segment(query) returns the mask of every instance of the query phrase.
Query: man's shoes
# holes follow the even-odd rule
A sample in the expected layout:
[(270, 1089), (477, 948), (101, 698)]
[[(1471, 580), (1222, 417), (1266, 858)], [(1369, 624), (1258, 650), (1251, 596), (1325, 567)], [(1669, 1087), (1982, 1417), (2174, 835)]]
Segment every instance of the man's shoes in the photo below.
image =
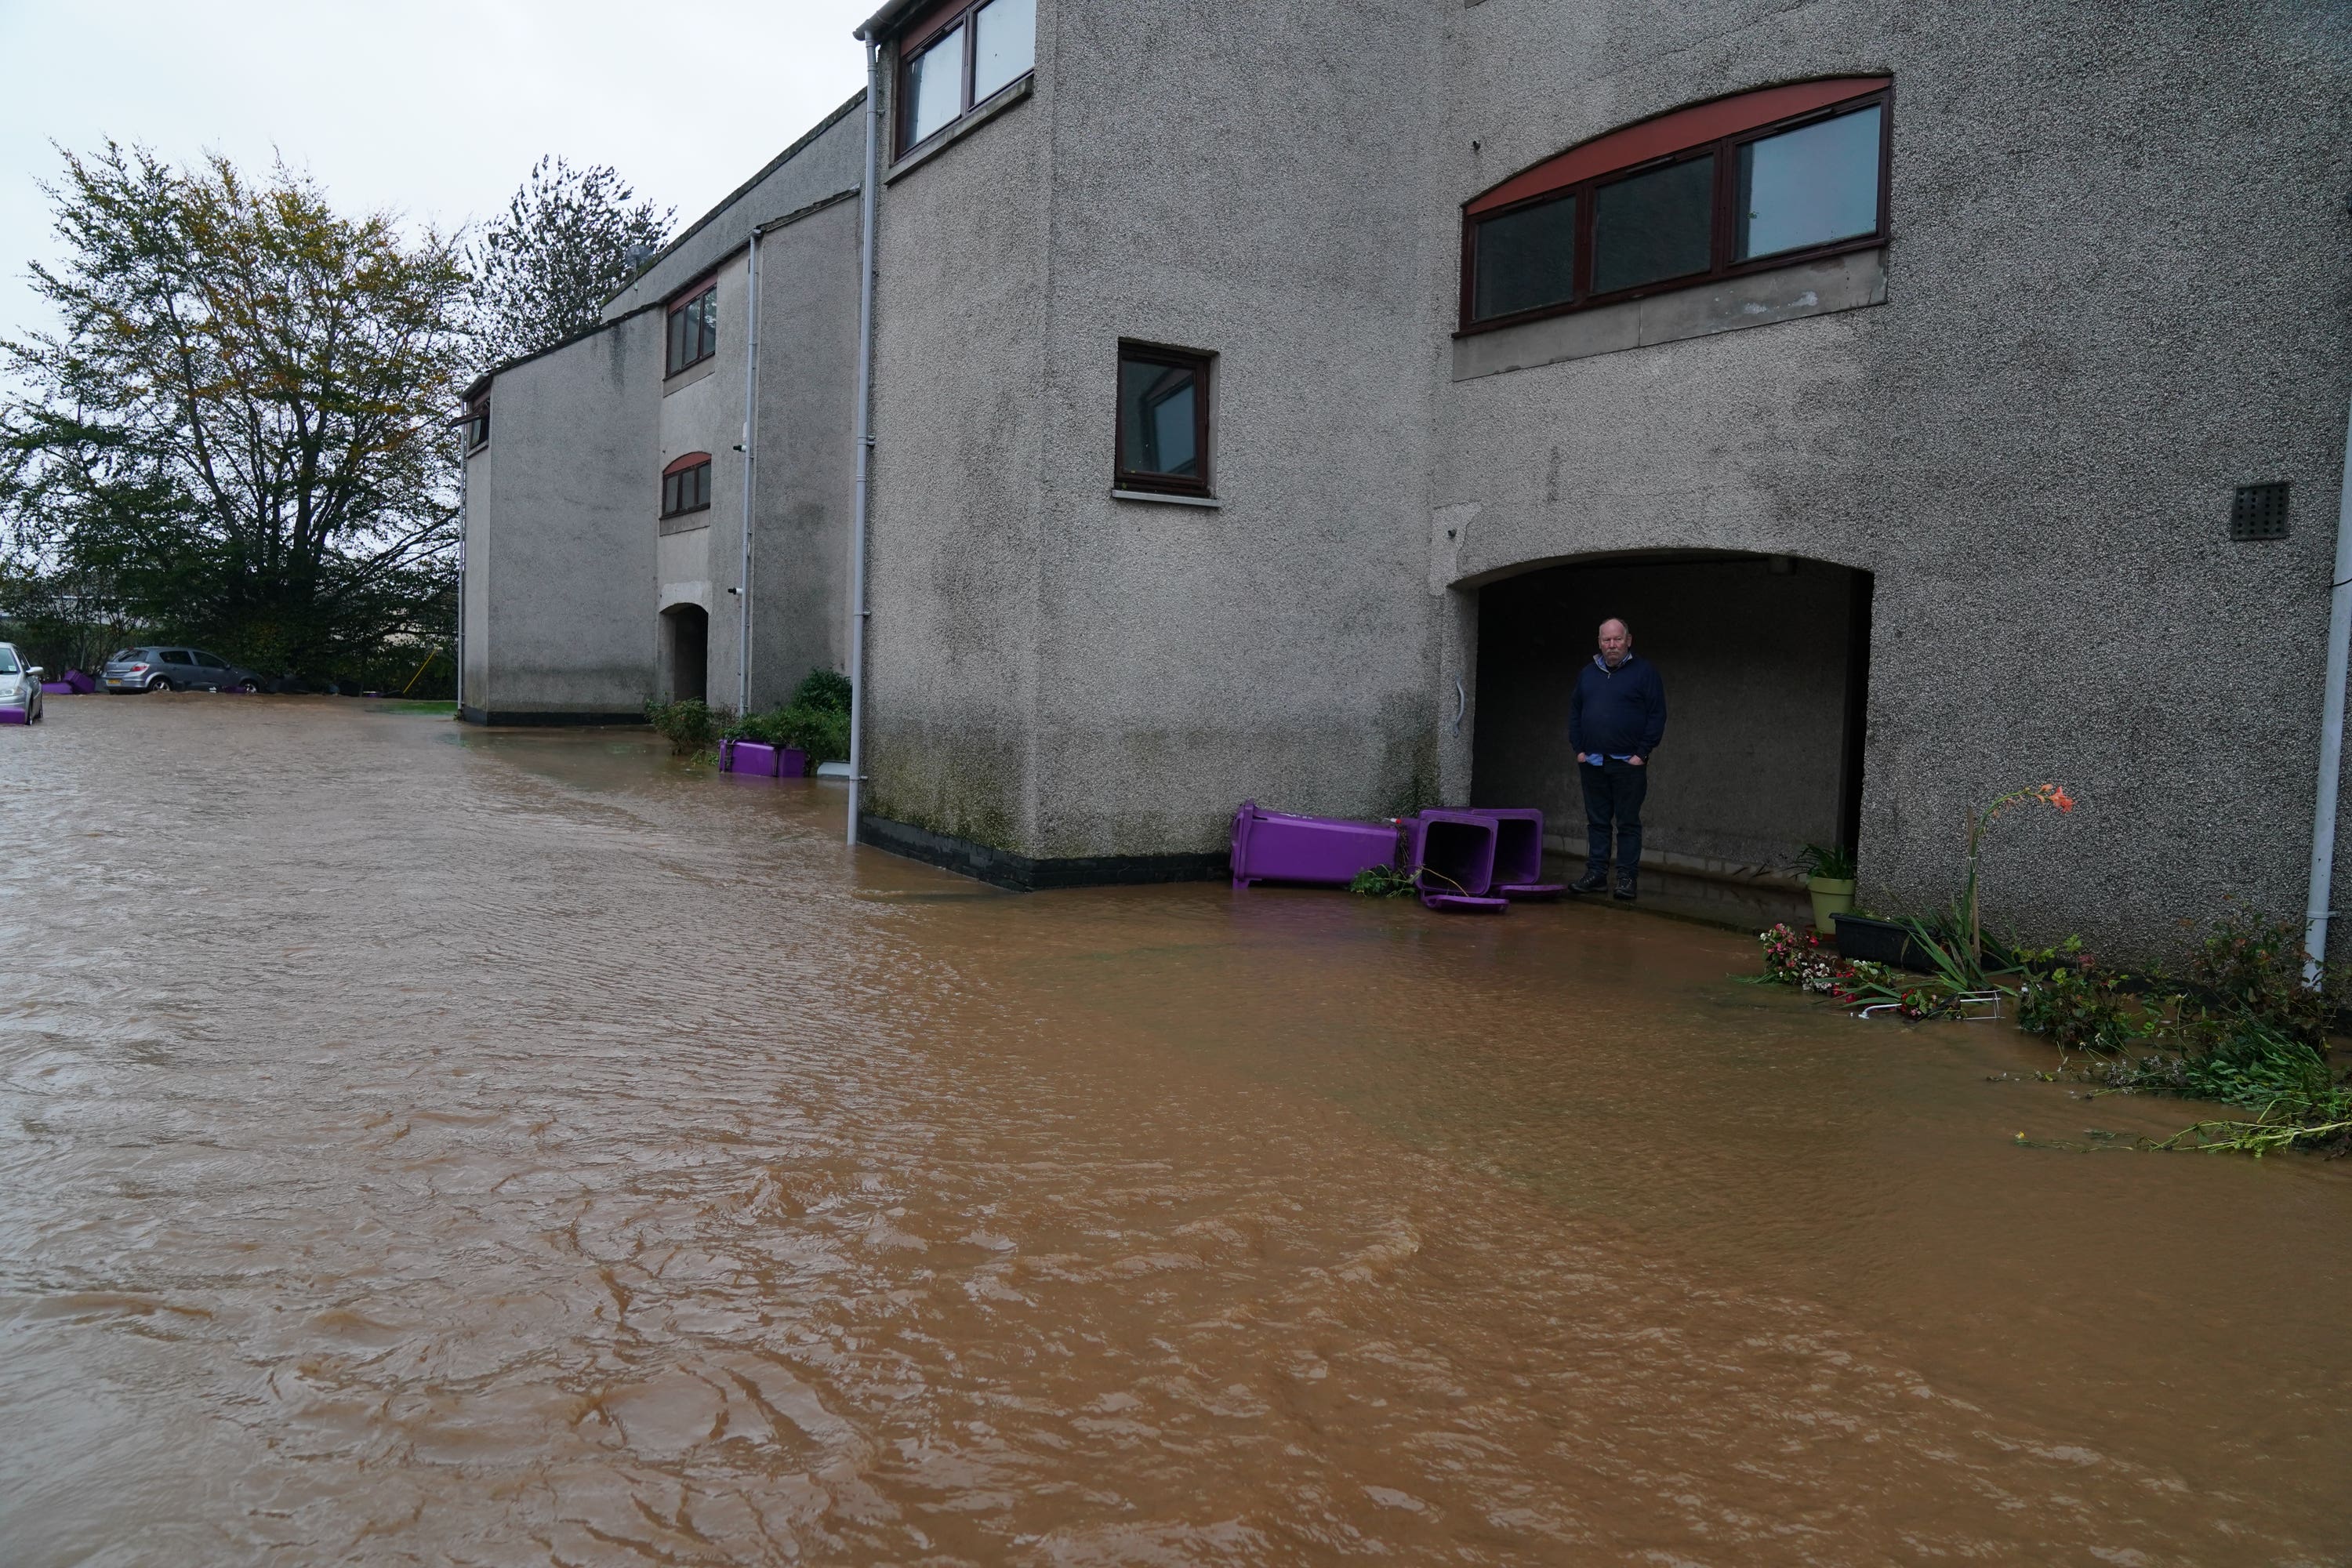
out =
[(1605, 871), (1601, 869), (1589, 869), (1583, 877), (1570, 885), (1570, 891), (1576, 893), (1596, 893), (1605, 890), (1609, 885)]
[(1619, 873), (1612, 896), (1616, 900), (1632, 901), (1637, 898), (1637, 879), (1634, 873), (1628, 871)]

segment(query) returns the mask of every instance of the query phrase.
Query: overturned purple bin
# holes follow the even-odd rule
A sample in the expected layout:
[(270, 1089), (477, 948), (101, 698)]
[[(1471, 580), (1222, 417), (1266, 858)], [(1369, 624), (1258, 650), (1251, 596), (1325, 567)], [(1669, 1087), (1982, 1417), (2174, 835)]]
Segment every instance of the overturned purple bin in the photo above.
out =
[(722, 772), (762, 777), (801, 777), (806, 775), (806, 754), (800, 748), (741, 740), (722, 740), (720, 746), (720, 766)]
[(1233, 819), (1231, 858), (1232, 886), (1241, 889), (1261, 880), (1344, 886), (1362, 870), (1394, 863), (1399, 849), (1395, 826), (1290, 815), (1263, 810), (1253, 801), (1244, 801)]
[(1492, 895), (1497, 829), (1493, 817), (1464, 810), (1429, 809), (1402, 822), (1399, 855), (1402, 865), (1412, 868), (1423, 904), (1431, 909), (1497, 913), (1507, 909), (1507, 900)]
[(1558, 898), (1565, 891), (1564, 885), (1543, 881), (1543, 813), (1538, 808), (1469, 807), (1468, 811), (1489, 818), (1496, 823), (1496, 849), (1490, 892), (1513, 900)]
[(69, 668), (65, 673), (64, 683), (72, 693), (84, 695), (92, 694), (97, 690), (97, 683), (93, 678), (77, 668)]

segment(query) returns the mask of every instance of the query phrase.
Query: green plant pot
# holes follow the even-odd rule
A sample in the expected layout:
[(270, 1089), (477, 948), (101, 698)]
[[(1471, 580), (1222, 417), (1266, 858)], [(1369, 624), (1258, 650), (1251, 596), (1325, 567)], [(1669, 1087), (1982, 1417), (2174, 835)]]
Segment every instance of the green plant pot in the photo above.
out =
[(1808, 880), (1815, 930), (1826, 932), (1833, 930), (1833, 916), (1852, 912), (1854, 902), (1855, 882), (1852, 879), (1841, 879), (1812, 878)]

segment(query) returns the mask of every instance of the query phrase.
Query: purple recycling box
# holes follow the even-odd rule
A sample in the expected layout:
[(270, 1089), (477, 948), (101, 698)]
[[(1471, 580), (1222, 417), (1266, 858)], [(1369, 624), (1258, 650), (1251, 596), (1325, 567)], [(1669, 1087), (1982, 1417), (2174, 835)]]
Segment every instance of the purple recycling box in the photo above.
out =
[(75, 688), (68, 682), (62, 681), (44, 681), (40, 686), (46, 695), (67, 695), (75, 694)]
[(29, 711), (26, 708), (0, 706), (0, 724), (16, 724), (21, 725), (29, 723)]
[(761, 777), (801, 777), (806, 773), (806, 754), (799, 748), (740, 740), (722, 740), (720, 746), (720, 765), (723, 772)]
[(93, 678), (78, 669), (70, 668), (65, 672), (64, 684), (75, 694), (93, 694), (97, 689), (97, 682)]
[(1400, 863), (1412, 868), (1424, 904), (1433, 909), (1489, 909), (1505, 901), (1490, 897), (1496, 855), (1496, 831), (1493, 818), (1469, 811), (1425, 810), (1402, 823)]
[(1395, 862), (1399, 837), (1394, 826), (1290, 815), (1263, 810), (1253, 801), (1244, 801), (1233, 819), (1231, 858), (1232, 886), (1241, 889), (1261, 880), (1345, 886), (1362, 870)]

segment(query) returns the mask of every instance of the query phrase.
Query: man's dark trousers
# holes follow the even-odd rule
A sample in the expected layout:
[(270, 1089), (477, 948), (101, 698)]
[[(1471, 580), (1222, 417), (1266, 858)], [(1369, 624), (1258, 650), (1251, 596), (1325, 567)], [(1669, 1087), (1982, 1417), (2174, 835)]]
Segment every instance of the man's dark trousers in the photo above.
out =
[(1637, 765), (1612, 757), (1597, 766), (1582, 763), (1577, 764), (1587, 812), (1589, 871), (1605, 875), (1612, 860), (1612, 824), (1615, 831), (1615, 863), (1620, 876), (1633, 876), (1638, 871), (1642, 844), (1641, 808), (1648, 786), (1648, 765)]

